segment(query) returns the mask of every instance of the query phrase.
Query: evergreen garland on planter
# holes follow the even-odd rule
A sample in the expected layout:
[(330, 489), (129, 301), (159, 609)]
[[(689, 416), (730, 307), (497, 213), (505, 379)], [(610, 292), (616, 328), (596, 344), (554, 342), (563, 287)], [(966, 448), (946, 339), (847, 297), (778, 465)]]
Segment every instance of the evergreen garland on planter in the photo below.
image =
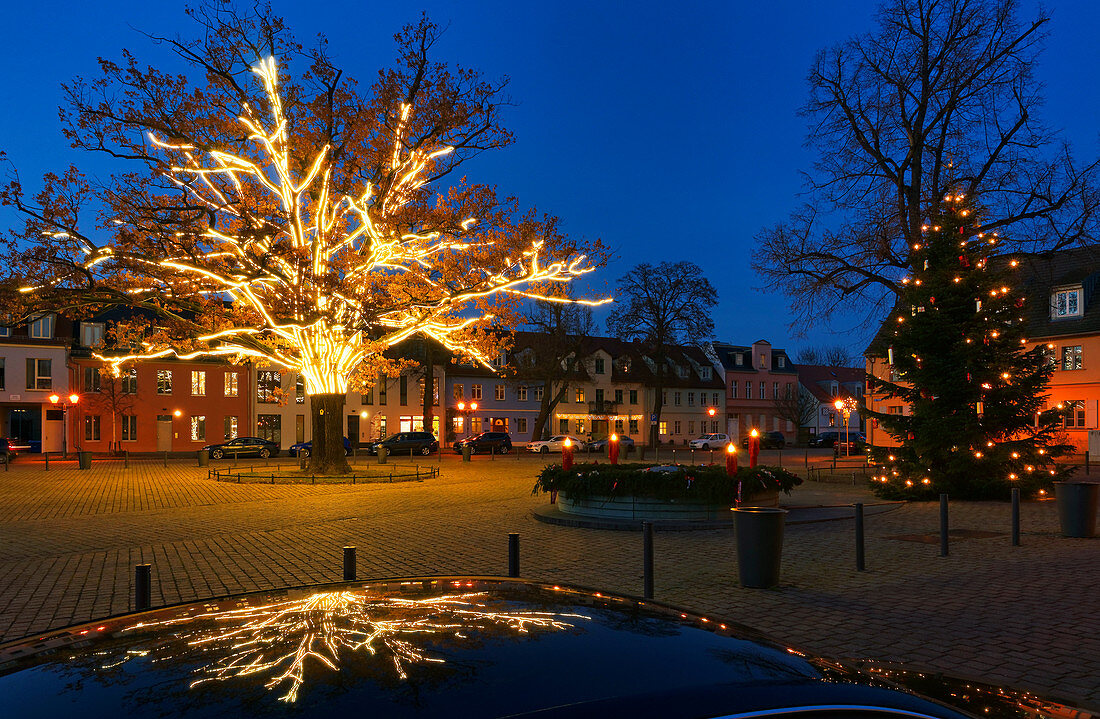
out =
[(889, 498), (931, 499), (945, 492), (958, 499), (1009, 499), (1011, 487), (1019, 487), (1025, 496), (1047, 493), (1061, 473), (1053, 461), (1073, 448), (1058, 441), (1066, 408), (1043, 409), (1053, 365), (1043, 346), (1027, 349), (1022, 293), (1014, 286), (1017, 261), (1008, 256), (995, 256), (997, 234), (978, 232), (977, 211), (969, 199), (959, 194), (946, 198), (942, 212), (930, 217), (921, 243), (911, 247), (909, 276), (904, 278), (890, 328), (880, 334), (874, 353), (891, 363), (891, 378), (868, 377), (870, 392), (885, 398), (902, 400), (909, 408), (905, 415), (865, 410), (900, 446), (872, 448), (871, 457), (878, 469), (872, 483), (878, 495)]

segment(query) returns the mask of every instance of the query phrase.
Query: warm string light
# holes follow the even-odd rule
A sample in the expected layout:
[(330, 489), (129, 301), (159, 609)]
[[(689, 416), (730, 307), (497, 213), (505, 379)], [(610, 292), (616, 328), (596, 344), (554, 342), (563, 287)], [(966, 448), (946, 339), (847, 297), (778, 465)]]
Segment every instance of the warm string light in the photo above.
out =
[[(166, 141), (150, 133), (152, 145), (180, 159), (163, 176), (211, 214), (229, 220), (210, 225), (197, 238), (213, 249), (197, 256), (190, 246), (155, 261), (117, 247), (84, 247), (86, 270), (112, 258), (150, 267), (158, 278), (173, 272), (161, 285), (128, 290), (135, 295), (155, 293), (227, 297), (259, 318), (254, 326), (233, 326), (193, 338), (205, 348), (183, 350), (144, 343), (141, 350), (117, 357), (96, 355), (117, 370), (125, 362), (173, 356), (183, 360), (201, 357), (251, 358), (301, 373), (308, 394), (344, 394), (354, 371), (370, 358), (416, 334), (433, 338), (450, 351), (467, 356), (492, 370), (491, 362), (466, 332), (475, 324), (493, 316), (459, 317), (457, 311), (495, 295), (597, 306), (611, 300), (569, 300), (534, 289), (566, 282), (595, 270), (583, 255), (567, 260), (546, 260), (544, 240), (538, 239), (497, 267), (472, 270), (473, 278), (460, 283), (444, 282), (432, 274), (433, 262), (470, 255), (471, 250), (492, 248), (494, 241), (469, 234), (477, 219), (466, 218), (455, 233), (407, 231), (398, 217), (429, 179), (432, 165), (455, 149), (449, 146), (409, 146), (406, 139), (414, 107), (402, 103), (384, 175), (396, 178), (384, 193), (369, 183), (358, 196), (337, 196), (332, 187), (332, 157), (329, 145), (310, 155), (302, 173), (280, 93), (278, 64), (270, 57), (252, 69), (263, 86), (270, 115), (266, 122), (248, 105), (238, 120), (256, 151), (256, 158)], [(380, 307), (369, 298), (379, 280), (390, 281), (409, 277), (410, 287), (421, 287), (427, 299), (402, 301), (393, 293), (391, 307)], [(279, 223), (252, 215), (240, 198), (260, 190), (279, 203)], [(48, 285), (20, 288), (28, 293)]]

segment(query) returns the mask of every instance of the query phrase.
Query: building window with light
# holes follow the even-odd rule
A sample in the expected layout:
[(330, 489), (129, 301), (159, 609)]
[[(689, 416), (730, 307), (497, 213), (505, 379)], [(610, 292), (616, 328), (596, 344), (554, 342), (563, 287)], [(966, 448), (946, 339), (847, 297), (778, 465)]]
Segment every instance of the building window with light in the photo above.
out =
[(191, 441), (205, 441), (206, 437), (205, 416), (191, 416)]
[(482, 399), (482, 384), (471, 384), (471, 399), (476, 400)]
[(1074, 289), (1060, 290), (1053, 293), (1051, 301), (1051, 313), (1052, 319), (1062, 319), (1082, 316), (1082, 309), (1080, 298), (1081, 291), (1078, 287)]
[(583, 403), (585, 400), (585, 393), (583, 388), (576, 388), (575, 393), (575, 401), (578, 403)]
[(236, 416), (224, 416), (224, 440), (230, 440), (238, 438), (238, 428), (239, 418)]
[(500, 401), (505, 400), (505, 386), (502, 384), (496, 384), (494, 390), (494, 399)]
[(192, 396), (206, 396), (206, 371), (191, 371), (191, 392)]
[(630, 434), (635, 435), (638, 433), (638, 419), (629, 419), (628, 424)]
[(1065, 418), (1064, 425), (1066, 429), (1075, 428), (1085, 428), (1086, 416), (1085, 403), (1080, 400), (1076, 401), (1069, 401), (1065, 403), (1069, 411)]
[(1077, 370), (1082, 369), (1082, 346), (1062, 346), (1062, 370)]
[(470, 427), (472, 433), (477, 434), (481, 432), (482, 419), (479, 417), (470, 417)]
[(578, 435), (583, 435), (585, 432), (585, 421), (579, 418), (576, 422), (576, 431)]
[(304, 377), (300, 374), (296, 376), (295, 389), (295, 400), (296, 404), (305, 404), (305, 386)]
[(135, 441), (137, 438), (137, 415), (121, 415), (121, 439), (124, 441)]
[(172, 395), (172, 370), (157, 370), (157, 395)]
[(281, 387), (281, 375), (278, 371), (263, 370), (258, 373), (257, 378), (257, 402), (267, 404), (277, 403), (278, 399), (278, 395)]
[(664, 435), (668, 435), (668, 425), (667, 421), (663, 420), (659, 423), (659, 434)]
[(86, 416), (84, 419), (85, 433), (85, 441), (100, 441), (101, 437), (101, 417), (97, 415), (95, 416)]
[(26, 361), (26, 385), (27, 389), (36, 390), (47, 390), (52, 389), (52, 361), (49, 359), (38, 359), (28, 358)]
[(229, 397), (234, 397), (238, 396), (239, 389), (237, 372), (226, 372), (224, 376), (224, 396)]

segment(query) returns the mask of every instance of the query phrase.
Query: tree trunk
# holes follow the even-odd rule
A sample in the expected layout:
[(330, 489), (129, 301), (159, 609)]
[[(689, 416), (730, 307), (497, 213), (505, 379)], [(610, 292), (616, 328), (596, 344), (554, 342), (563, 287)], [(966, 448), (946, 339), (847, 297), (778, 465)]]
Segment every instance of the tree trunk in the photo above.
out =
[[(423, 373), (424, 381), (422, 421), (424, 432), (433, 432), (433, 415), (434, 395), (433, 388), (435, 376), (434, 371), (433, 354), (430, 346), (425, 340)], [(440, 436), (444, 429), (441, 421), (440, 428)]]
[(306, 471), (312, 474), (335, 475), (349, 473), (351, 469), (347, 462), (343, 440), (343, 419), (345, 400), (345, 394), (315, 394), (310, 396), (312, 427), (312, 448), (308, 466)]
[(544, 383), (543, 398), (538, 415), (535, 420), (531, 436), (531, 441), (539, 441), (555, 432), (546, 433), (546, 426), (550, 419), (553, 410), (561, 401), (568, 389), (568, 383), (562, 383), (561, 388), (553, 394), (553, 382)]

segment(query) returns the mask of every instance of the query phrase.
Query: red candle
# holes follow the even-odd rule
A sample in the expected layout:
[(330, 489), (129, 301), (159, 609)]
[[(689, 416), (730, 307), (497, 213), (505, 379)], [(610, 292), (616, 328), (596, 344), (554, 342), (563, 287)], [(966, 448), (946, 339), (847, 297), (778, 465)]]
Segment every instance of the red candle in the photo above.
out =
[(612, 434), (609, 441), (609, 457), (611, 465), (617, 465), (619, 456), (619, 442), (617, 434)]
[(726, 464), (726, 471), (729, 476), (733, 476), (737, 473), (738, 467), (738, 462), (736, 448), (732, 442), (727, 445)]
[(566, 438), (562, 446), (562, 465), (564, 470), (570, 470), (573, 464), (573, 449), (571, 440)]
[(750, 434), (749, 453), (750, 462), (749, 463), (750, 468), (756, 468), (760, 446), (759, 433), (754, 428)]

